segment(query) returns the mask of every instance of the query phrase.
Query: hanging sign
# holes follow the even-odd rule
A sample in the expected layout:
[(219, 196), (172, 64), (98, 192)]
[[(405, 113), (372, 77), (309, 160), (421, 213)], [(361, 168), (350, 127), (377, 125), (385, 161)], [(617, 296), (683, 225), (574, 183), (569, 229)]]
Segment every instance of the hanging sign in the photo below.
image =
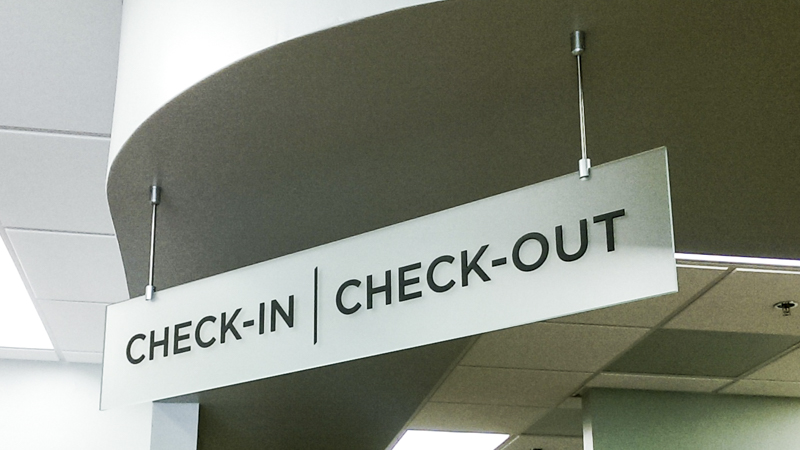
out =
[(574, 174), (543, 182), (364, 234), (161, 291), (149, 303), (141, 297), (107, 306), (101, 408), (157, 400), (497, 330), (677, 291), (666, 149), (661, 148), (593, 168), (590, 180), (581, 180)]

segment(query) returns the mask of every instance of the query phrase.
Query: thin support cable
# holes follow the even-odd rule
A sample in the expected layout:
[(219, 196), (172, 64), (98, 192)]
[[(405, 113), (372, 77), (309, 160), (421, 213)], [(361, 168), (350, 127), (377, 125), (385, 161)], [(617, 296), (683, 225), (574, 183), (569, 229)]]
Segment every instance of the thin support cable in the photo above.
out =
[(151, 227), (150, 246), (149, 271), (148, 282), (145, 291), (145, 299), (148, 301), (152, 300), (155, 292), (154, 279), (154, 268), (155, 246), (156, 227), (157, 207), (160, 202), (160, 187), (153, 185), (150, 191), (150, 201), (152, 205)]

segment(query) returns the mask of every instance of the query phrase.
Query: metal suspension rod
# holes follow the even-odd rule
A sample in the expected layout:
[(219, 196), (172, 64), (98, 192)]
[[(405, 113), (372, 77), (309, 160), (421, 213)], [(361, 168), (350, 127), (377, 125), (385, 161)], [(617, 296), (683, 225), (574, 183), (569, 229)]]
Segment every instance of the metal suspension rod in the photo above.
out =
[(149, 301), (152, 300), (155, 291), (154, 280), (154, 265), (155, 245), (156, 225), (157, 207), (160, 202), (160, 198), (161, 190), (159, 186), (153, 185), (150, 190), (150, 202), (152, 205), (151, 230), (150, 243), (150, 248), (149, 269), (148, 284), (145, 290), (145, 299)]
[(579, 100), (580, 127), (581, 137), (581, 149), (582, 157), (579, 161), (579, 175), (581, 179), (585, 179), (589, 177), (591, 162), (587, 155), (584, 100), (582, 82), (581, 54), (585, 51), (585, 33), (582, 31), (574, 31), (571, 35), (571, 53), (576, 56)]

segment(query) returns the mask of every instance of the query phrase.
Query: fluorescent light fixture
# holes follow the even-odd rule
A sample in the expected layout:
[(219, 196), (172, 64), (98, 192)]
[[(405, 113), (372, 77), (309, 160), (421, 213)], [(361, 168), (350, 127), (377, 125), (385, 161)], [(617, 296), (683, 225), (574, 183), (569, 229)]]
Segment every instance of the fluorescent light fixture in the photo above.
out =
[(675, 253), (676, 260), (688, 261), (707, 262), (729, 264), (762, 265), (766, 266), (789, 267), (793, 267), (800, 268), (800, 260), (768, 258), (732, 256), (695, 254)]
[(392, 450), (441, 450), (445, 449), (470, 450), (495, 450), (510, 436), (506, 434), (488, 433), (456, 432), (432, 431), (416, 430), (407, 430)]
[(35, 349), (53, 349), (52, 344), (9, 252), (5, 245), (0, 244), (0, 347), (5, 347)]

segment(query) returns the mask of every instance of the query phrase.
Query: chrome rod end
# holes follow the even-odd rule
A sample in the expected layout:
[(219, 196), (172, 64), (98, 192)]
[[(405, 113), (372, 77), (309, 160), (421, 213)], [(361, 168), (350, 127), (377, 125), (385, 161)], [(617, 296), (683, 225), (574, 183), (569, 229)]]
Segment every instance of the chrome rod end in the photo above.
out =
[(152, 185), (150, 191), (150, 200), (151, 204), (156, 205), (160, 204), (161, 190), (162, 189), (158, 186), (156, 185)]
[(582, 54), (585, 50), (585, 32), (578, 30), (572, 32), (570, 36), (571, 40), (571, 52), (573, 56), (578, 56)]
[(591, 161), (589, 158), (584, 158), (579, 160), (579, 175), (581, 179), (588, 179), (590, 175)]
[(147, 285), (145, 291), (145, 300), (148, 301), (152, 301), (154, 296), (155, 289), (155, 285)]

